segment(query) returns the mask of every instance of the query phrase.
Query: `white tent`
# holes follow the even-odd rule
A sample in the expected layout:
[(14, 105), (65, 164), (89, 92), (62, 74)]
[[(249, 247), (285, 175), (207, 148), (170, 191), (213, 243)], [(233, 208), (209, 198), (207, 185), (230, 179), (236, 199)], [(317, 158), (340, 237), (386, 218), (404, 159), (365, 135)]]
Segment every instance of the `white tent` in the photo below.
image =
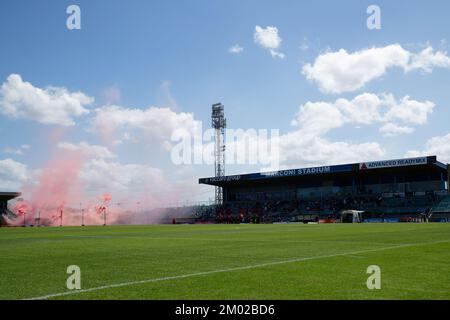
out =
[[(362, 213), (365, 211), (353, 210), (344, 210), (342, 211), (341, 212), (341, 222), (347, 221), (346, 222), (358, 223), (362, 222)], [(351, 216), (351, 219), (345, 219), (349, 216)]]

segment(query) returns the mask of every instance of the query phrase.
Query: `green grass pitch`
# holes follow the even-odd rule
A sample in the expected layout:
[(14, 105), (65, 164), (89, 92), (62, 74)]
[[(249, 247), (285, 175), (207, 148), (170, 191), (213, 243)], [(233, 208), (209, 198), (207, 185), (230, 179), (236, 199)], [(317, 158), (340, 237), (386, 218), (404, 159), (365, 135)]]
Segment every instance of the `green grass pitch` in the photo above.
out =
[[(450, 224), (385, 224), (277, 225), (171, 225), (43, 228), (0, 228), (0, 299), (48, 298), (53, 299), (450, 299)], [(66, 287), (68, 265), (78, 265), (81, 269), (81, 291), (69, 291)], [(381, 269), (381, 290), (369, 290), (365, 283), (370, 275), (366, 273), (368, 265), (378, 265)]]

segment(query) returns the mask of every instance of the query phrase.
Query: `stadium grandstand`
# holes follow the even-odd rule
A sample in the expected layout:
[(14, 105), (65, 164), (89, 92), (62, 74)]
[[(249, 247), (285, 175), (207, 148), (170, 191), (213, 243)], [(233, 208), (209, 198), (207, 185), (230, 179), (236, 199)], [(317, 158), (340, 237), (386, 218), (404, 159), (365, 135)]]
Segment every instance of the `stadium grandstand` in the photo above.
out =
[(6, 223), (6, 219), (4, 218), (10, 218), (15, 217), (15, 213), (14, 213), (9, 209), (8, 205), (8, 201), (9, 201), (20, 196), (20, 193), (14, 192), (0, 192), (0, 226), (5, 225)]
[(449, 193), (450, 165), (439, 162), (436, 156), (421, 157), (326, 166), (283, 170), (268, 172), (205, 178), (199, 179), (199, 183), (223, 188), (223, 204), (201, 210), (198, 218), (204, 222), (229, 223), (321, 222), (426, 222), (430, 221), (441, 222), (450, 222), (450, 197)]

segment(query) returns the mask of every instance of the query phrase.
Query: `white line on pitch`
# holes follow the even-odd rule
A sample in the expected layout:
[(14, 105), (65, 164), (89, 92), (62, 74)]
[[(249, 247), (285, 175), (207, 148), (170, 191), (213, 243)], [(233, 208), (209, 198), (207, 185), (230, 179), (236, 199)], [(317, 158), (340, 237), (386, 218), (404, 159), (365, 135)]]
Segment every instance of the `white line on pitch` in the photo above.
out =
[(308, 257), (285, 260), (237, 267), (200, 272), (181, 275), (172, 276), (135, 281), (125, 282), (95, 287), (91, 288), (57, 293), (25, 299), (23, 300), (43, 300), (58, 297), (77, 294), (97, 291), (107, 289), (142, 284), (172, 280), (182, 279), (192, 277), (228, 272), (245, 270), (270, 266), (306, 261), (336, 257), (350, 255), (356, 255), (360, 254), (400, 248), (435, 244), (449, 242), (450, 240), (441, 240), (443, 241), (428, 242), (408, 244), (372, 249), (363, 250), (327, 255)]

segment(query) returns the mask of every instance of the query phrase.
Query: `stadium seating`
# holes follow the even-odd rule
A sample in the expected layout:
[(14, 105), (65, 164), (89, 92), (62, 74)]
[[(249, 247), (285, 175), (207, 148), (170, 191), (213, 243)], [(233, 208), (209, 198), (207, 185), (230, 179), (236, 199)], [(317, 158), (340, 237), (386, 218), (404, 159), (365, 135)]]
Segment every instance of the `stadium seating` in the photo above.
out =
[[(339, 220), (341, 210), (357, 210), (364, 211), (365, 220), (394, 222), (399, 221), (412, 222), (423, 221), (425, 212), (435, 212), (450, 213), (450, 196), (437, 196), (432, 193), (423, 195), (416, 195), (410, 194), (399, 196), (384, 196), (380, 194), (361, 194), (357, 196), (347, 196), (322, 198), (281, 200), (265, 201), (231, 201), (220, 207), (208, 206), (199, 207), (195, 209), (195, 217), (197, 221), (223, 223), (262, 223), (285, 222), (306, 222), (322, 220)], [(435, 217), (441, 219), (441, 215)]]
[(438, 213), (450, 213), (450, 196), (444, 196), (433, 208), (433, 212)]

